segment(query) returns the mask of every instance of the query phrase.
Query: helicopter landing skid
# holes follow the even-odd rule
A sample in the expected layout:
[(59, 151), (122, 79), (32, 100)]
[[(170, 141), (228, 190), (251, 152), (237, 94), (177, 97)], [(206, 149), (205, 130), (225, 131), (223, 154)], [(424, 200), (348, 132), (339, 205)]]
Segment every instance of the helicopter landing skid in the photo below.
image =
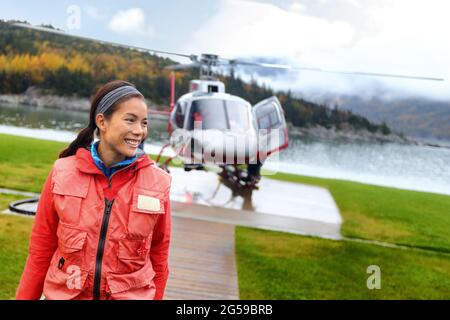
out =
[(192, 170), (205, 170), (205, 167), (201, 164), (189, 164), (185, 163), (184, 165), (184, 169), (187, 173), (188, 172)]
[(231, 197), (228, 202), (231, 202), (235, 197), (240, 196), (244, 199), (243, 209), (253, 211), (254, 209), (252, 202), (252, 194), (253, 190), (258, 189), (258, 183), (260, 179), (260, 175), (253, 175), (235, 165), (222, 165), (222, 171), (218, 173), (219, 177), (221, 183), (230, 189), (232, 193)]

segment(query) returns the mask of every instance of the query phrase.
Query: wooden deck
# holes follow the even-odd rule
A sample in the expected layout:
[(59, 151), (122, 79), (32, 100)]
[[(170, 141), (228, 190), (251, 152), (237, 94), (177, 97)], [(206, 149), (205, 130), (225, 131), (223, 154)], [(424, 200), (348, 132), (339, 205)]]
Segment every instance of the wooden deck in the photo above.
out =
[(173, 217), (171, 243), (169, 261), (170, 274), (164, 299), (171, 300), (194, 300), (239, 299), (234, 243), (234, 225), (177, 217)]

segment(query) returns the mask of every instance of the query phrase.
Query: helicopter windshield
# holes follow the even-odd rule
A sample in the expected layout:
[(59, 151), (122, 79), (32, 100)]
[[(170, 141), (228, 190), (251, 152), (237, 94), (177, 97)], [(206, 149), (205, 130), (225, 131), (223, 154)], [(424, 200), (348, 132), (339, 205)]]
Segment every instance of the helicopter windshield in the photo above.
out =
[(202, 129), (216, 129), (221, 130), (232, 129), (248, 129), (249, 125), (249, 121), (247, 107), (244, 103), (238, 101), (214, 99), (201, 99), (197, 100), (193, 100), (190, 112), (189, 124), (188, 129), (191, 130), (195, 128)]

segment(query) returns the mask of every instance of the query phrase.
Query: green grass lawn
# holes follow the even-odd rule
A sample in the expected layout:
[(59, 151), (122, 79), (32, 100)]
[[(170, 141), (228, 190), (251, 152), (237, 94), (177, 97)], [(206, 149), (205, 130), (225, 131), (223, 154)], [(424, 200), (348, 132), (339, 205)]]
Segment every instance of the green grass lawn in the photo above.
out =
[[(15, 293), (26, 259), (28, 248), (28, 241), (33, 221), (31, 218), (0, 214), (0, 300), (11, 299), (15, 298)], [(9, 203), (16, 200), (22, 199), (23, 197), (15, 195), (0, 194), (0, 212), (7, 208)]]
[(344, 221), (340, 231), (343, 236), (374, 240), (441, 251), (450, 252), (450, 196), (423, 192), (419, 192), (371, 185), (348, 181), (299, 176), (283, 173), (279, 173), (272, 177), (280, 180), (304, 183), (323, 187), (329, 190), (338, 206)]
[(59, 153), (68, 144), (44, 140), (40, 140), (29, 138), (0, 134), (0, 187), (35, 192), (40, 192), (43, 184), (51, 168)]
[[(376, 245), (346, 241), (337, 241), (255, 229), (236, 227), (236, 246), (240, 299), (450, 299), (450, 255), (432, 251), (427, 252), (380, 247)], [(368, 290), (366, 282), (369, 276), (366, 269), (371, 265), (380, 266), (381, 276), (381, 289)]]
[[(378, 299), (389, 298), (450, 298), (449, 270), (450, 234), (450, 196), (381, 187), (342, 180), (325, 179), (278, 173), (271, 178), (322, 186), (329, 190), (337, 203), (344, 221), (341, 232), (344, 236), (374, 240), (428, 249), (429, 253), (409, 250), (391, 249), (368, 244), (345, 241), (335, 241), (238, 227), (236, 231), (236, 249), (241, 299), (292, 299), (309, 298), (313, 299), (344, 298)], [(36, 192), (40, 192), (42, 185), (58, 153), (68, 144), (0, 134), (0, 187)], [(17, 252), (6, 259), (2, 253), (0, 263), (0, 281), (18, 281), (17, 274), (10, 270), (23, 268), (27, 238), (31, 225), (28, 219), (21, 228), (17, 227), (18, 239), (10, 241), (25, 242), (16, 246)], [(382, 290), (368, 290), (365, 285), (367, 265), (380, 265), (382, 274)], [(11, 297), (11, 292), (3, 293), (0, 287), (0, 296)], [(16, 228), (14, 219), (9, 235), (6, 239), (11, 238), (11, 231)], [(0, 238), (7, 231), (0, 229)], [(27, 218), (13, 217), (19, 221)], [(3, 288), (9, 287), (1, 282)], [(0, 249), (4, 246), (2, 241)]]

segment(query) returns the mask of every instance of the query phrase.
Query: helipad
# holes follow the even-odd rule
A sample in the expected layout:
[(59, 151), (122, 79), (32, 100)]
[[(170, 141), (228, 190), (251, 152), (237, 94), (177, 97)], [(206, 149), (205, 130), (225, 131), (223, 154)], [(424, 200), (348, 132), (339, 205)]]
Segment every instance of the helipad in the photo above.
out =
[(243, 200), (238, 197), (231, 199), (231, 191), (223, 185), (218, 185), (218, 176), (212, 172), (198, 171), (185, 172), (182, 168), (171, 168), (172, 181), (171, 200), (174, 215), (179, 216), (252, 227), (332, 238), (340, 238), (339, 232), (342, 221), (339, 211), (329, 191), (323, 188), (296, 183), (284, 182), (263, 177), (259, 184), (259, 190), (254, 191), (253, 196), (254, 211), (242, 210)]

